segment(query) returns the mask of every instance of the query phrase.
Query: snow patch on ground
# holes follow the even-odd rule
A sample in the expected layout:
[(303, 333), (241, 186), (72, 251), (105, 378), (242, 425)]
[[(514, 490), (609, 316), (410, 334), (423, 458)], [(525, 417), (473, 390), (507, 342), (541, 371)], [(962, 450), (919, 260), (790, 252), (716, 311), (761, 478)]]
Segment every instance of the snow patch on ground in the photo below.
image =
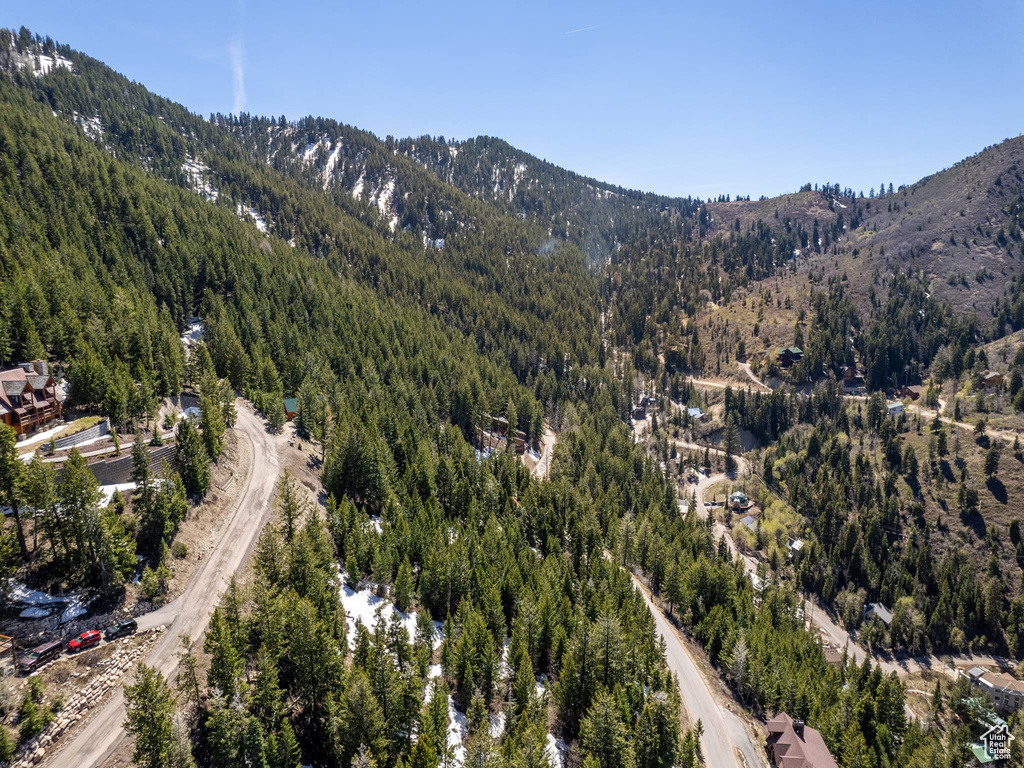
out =
[[(354, 649), (356, 620), (360, 621), (371, 633), (378, 621), (378, 617), (383, 616), (389, 623), (393, 615), (397, 617), (408, 633), (411, 640), (415, 638), (417, 626), (417, 613), (412, 611), (405, 613), (398, 611), (391, 602), (374, 594), (372, 585), (356, 591), (345, 585), (345, 571), (339, 567), (339, 578), (342, 585), (341, 594), (341, 603), (346, 616), (346, 622), (348, 630), (348, 641), (350, 649)], [(434, 621), (435, 630), (434, 649), (440, 647), (442, 640), (441, 623)]]
[[(65, 428), (66, 424), (60, 424), (45, 431), (36, 433), (30, 437), (22, 441), (17, 444), (19, 448), (48, 441), (54, 436)], [(29, 458), (26, 461), (30, 460), (31, 454), (29, 454)]]
[[(324, 144), (324, 140), (321, 139), (314, 143), (307, 143), (302, 156), (302, 162), (307, 165), (313, 162), (320, 148)], [(327, 143), (329, 147), (329, 140)]]
[(422, 236), (424, 248), (431, 247), (435, 248), (437, 250), (443, 249), (445, 242), (445, 238), (430, 239), (425, 231), (423, 231)]
[(567, 746), (563, 740), (556, 738), (552, 733), (547, 733), (547, 743), (545, 751), (552, 768), (564, 768), (564, 758), (567, 748)]
[(492, 739), (499, 739), (504, 732), (505, 728), (506, 715), (504, 711), (501, 711), (496, 714), (490, 715), (489, 731)]
[(352, 196), (357, 199), (362, 195), (363, 190), (365, 183), (365, 172), (361, 173), (352, 190)]
[(34, 606), (25, 609), (19, 613), (19, 617), (23, 619), (35, 619), (47, 617), (51, 614), (51, 611), (44, 608)]
[(9, 602), (23, 604), (30, 606), (20, 613), (21, 618), (41, 618), (52, 614), (50, 607), (66, 606), (61, 615), (61, 621), (65, 622), (87, 613), (80, 594), (63, 596), (50, 594), (37, 590), (32, 590), (20, 582), (12, 582), (9, 594)]
[(213, 187), (208, 177), (209, 168), (206, 164), (186, 154), (186, 159), (182, 166), (182, 170), (189, 182), (190, 189), (210, 201), (216, 201), (219, 195), (218, 190)]
[(239, 202), (236, 207), (236, 215), (244, 222), (247, 218), (253, 222), (259, 231), (263, 233), (268, 233), (269, 229), (266, 221), (253, 207), (245, 207)]
[(449, 722), (447, 736), (447, 743), (452, 753), (454, 766), (461, 766), (465, 760), (466, 749), (463, 743), (468, 731), (468, 727), (466, 715), (458, 711), (455, 707), (453, 698), (449, 696), (448, 705)]
[(322, 187), (326, 190), (333, 176), (338, 164), (342, 147), (340, 143), (333, 147), (329, 154), (323, 170), (322, 181)]
[(98, 487), (102, 497), (100, 504), (101, 507), (107, 507), (111, 502), (115, 492), (120, 492), (124, 494), (135, 490), (136, 486), (134, 482), (109, 485), (102, 485)]
[[(392, 179), (388, 179), (384, 186), (377, 192), (371, 200), (371, 204), (376, 205), (378, 212), (381, 217), (387, 216), (391, 211), (391, 203), (393, 199), (395, 187), (395, 181)], [(397, 224), (397, 217), (393, 217), (391, 226), (392, 232)]]
[(73, 117), (76, 123), (80, 126), (87, 137), (95, 141), (101, 137), (103, 128), (101, 118), (97, 115), (90, 117), (82, 116), (77, 112), (73, 112)]
[(519, 184), (527, 169), (525, 164), (520, 162), (516, 164), (513, 170), (513, 183), (509, 191), (509, 199), (512, 200), (518, 188)]
[(440, 664), (431, 664), (428, 669), (427, 680), (424, 691), (424, 704), (428, 704), (431, 700), (433, 695), (436, 679), (440, 677), (442, 673), (442, 670)]
[(72, 61), (56, 53), (49, 55), (42, 53), (40, 47), (34, 45), (33, 49), (18, 53), (12, 41), (11, 51), (15, 65), (22, 70), (28, 71), (37, 76), (44, 76), (59, 68), (63, 68), (73, 72)]
[(187, 323), (184, 332), (181, 337), (182, 342), (187, 351), (196, 346), (204, 340), (205, 336), (205, 332), (203, 322), (198, 318), (192, 317)]

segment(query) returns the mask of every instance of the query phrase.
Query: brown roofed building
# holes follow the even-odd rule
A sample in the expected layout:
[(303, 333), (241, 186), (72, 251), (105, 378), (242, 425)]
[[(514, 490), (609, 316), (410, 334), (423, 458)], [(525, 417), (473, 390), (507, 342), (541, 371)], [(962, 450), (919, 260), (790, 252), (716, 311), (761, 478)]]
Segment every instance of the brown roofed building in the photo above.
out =
[(777, 715), (767, 723), (767, 752), (772, 764), (776, 768), (838, 768), (819, 732), (807, 726), (800, 720), (795, 721), (784, 712)]
[(57, 419), (62, 417), (63, 394), (50, 374), (45, 361), (35, 361), (31, 363), (22, 363), (17, 367), (0, 371), (0, 416), (5, 424), (13, 428), (19, 436), (29, 434)]
[(993, 392), (1002, 385), (1004, 379), (1003, 374), (989, 370), (985, 370), (981, 375), (981, 383), (989, 393)]
[(914, 401), (918, 400), (923, 393), (924, 389), (923, 385), (903, 385), (896, 390), (897, 396), (902, 397), (909, 398)]

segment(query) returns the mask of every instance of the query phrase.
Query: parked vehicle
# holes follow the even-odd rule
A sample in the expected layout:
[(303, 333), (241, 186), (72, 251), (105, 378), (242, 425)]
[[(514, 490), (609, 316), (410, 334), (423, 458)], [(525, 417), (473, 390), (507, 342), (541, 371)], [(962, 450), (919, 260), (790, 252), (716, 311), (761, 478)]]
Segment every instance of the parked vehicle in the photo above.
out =
[(108, 641), (133, 634), (137, 631), (138, 625), (136, 620), (132, 618), (128, 618), (119, 622), (114, 623), (106, 629), (105, 638)]
[(71, 640), (68, 644), (68, 652), (74, 653), (97, 644), (101, 641), (102, 637), (101, 633), (97, 630), (89, 630), (82, 633), (77, 637)]
[(63, 646), (60, 640), (55, 640), (39, 645), (32, 649), (27, 651), (18, 658), (16, 664), (18, 672), (24, 674), (28, 674), (35, 671), (60, 654)]

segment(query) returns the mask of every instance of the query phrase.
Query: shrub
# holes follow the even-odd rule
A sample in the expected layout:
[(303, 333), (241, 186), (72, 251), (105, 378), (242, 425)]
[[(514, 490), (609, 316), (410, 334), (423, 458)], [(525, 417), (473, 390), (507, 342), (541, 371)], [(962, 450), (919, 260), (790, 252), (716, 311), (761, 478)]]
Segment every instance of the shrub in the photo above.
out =
[(160, 597), (166, 593), (168, 584), (171, 578), (171, 574), (168, 568), (161, 563), (155, 570), (146, 565), (140, 581), (140, 588), (142, 595), (146, 600), (153, 601), (157, 601)]
[(31, 694), (31, 691), (27, 691), (19, 712), (19, 737), (22, 742), (26, 741), (39, 735), (43, 730), (45, 726), (44, 719), (35, 700)]
[(188, 545), (180, 541), (175, 541), (171, 547), (172, 555), (177, 559), (184, 559), (188, 553)]

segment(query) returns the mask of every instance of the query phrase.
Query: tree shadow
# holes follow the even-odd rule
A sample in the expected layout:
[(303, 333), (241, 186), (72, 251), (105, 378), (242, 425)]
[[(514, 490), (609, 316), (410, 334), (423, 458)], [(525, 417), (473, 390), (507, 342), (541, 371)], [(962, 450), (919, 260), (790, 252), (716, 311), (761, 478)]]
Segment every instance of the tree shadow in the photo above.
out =
[(986, 486), (995, 499), (1002, 504), (1007, 504), (1008, 497), (1006, 489), (1002, 481), (997, 476), (992, 476), (987, 479)]
[(939, 468), (945, 480), (950, 483), (954, 482), (954, 474), (952, 468), (947, 460), (944, 459), (939, 461)]
[(978, 510), (974, 509), (960, 514), (960, 519), (963, 524), (974, 532), (979, 538), (983, 538), (986, 534), (986, 527), (984, 519)]

